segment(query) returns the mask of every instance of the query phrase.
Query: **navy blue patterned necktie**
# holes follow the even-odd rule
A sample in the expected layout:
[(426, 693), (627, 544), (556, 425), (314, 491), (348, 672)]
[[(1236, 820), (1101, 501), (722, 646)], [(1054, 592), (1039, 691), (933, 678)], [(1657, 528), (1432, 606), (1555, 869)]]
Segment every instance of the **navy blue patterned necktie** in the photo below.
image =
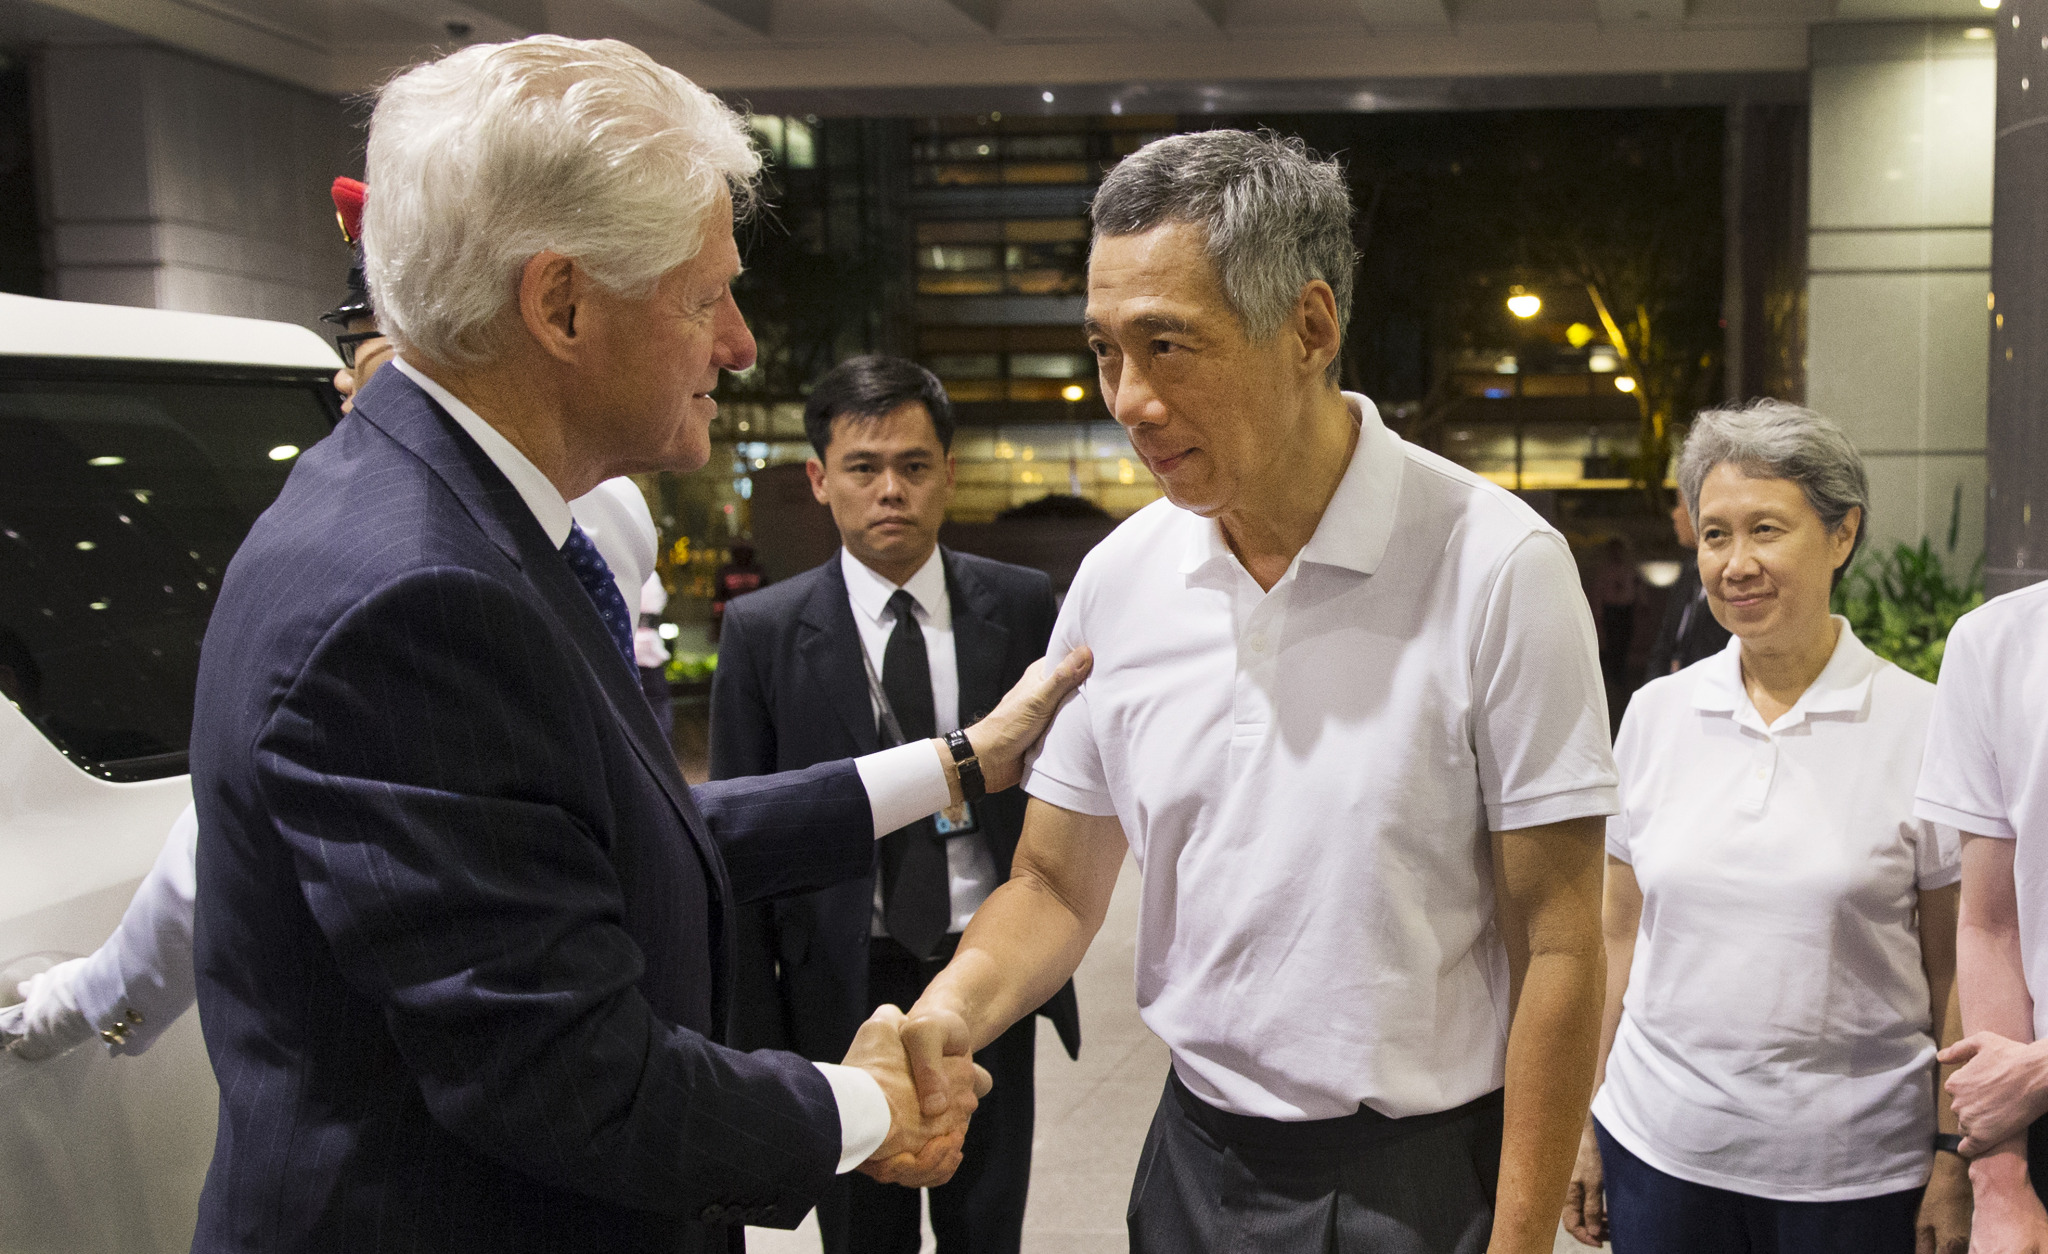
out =
[(590, 598), (616, 646), (629, 667), (635, 667), (632, 618), (612, 572), (593, 542), (578, 524), (572, 522), (571, 531), (560, 551), (583, 589)]

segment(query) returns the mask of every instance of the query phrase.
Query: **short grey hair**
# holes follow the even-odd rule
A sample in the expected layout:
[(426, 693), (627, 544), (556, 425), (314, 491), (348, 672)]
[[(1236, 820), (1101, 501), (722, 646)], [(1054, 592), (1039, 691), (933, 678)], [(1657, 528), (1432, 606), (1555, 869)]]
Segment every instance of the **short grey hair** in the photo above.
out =
[(631, 297), (643, 296), (664, 273), (696, 256), (718, 224), (710, 219), (724, 192), (740, 213), (752, 204), (761, 163), (744, 120), (712, 95), (630, 45), (612, 40), (582, 41), (543, 35), (508, 43), (475, 45), (401, 73), (381, 89), (370, 125), (363, 238), (366, 275), (381, 326), (400, 346), (449, 363), (479, 365), (503, 352), (501, 314), (516, 298), (521, 267), (543, 250), (571, 257), (603, 288)]
[[(1251, 340), (1263, 340), (1273, 335), (1296, 309), (1303, 287), (1318, 278), (1329, 285), (1335, 299), (1340, 339), (1349, 326), (1358, 253), (1351, 236), (1352, 203), (1341, 164), (1317, 157), (1301, 140), (1269, 131), (1217, 130), (1165, 137), (1143, 146), (1108, 173), (1092, 202), (1090, 214), (1097, 237), (1140, 234), (1166, 223), (1182, 223), (1201, 229), (1223, 292)], [(1338, 362), (1331, 363), (1330, 378), (1337, 378)]]
[(1836, 424), (1812, 410), (1781, 400), (1762, 399), (1741, 407), (1701, 411), (1694, 420), (1678, 460), (1678, 487), (1697, 531), (1700, 514), (1700, 493), (1705, 478), (1718, 464), (1733, 464), (1748, 477), (1785, 479), (1797, 484), (1829, 533), (1840, 531), (1852, 509), (1861, 510), (1861, 521), (1849, 556), (1834, 573), (1839, 582), (1869, 531), (1869, 491), (1864, 463), (1855, 446)]

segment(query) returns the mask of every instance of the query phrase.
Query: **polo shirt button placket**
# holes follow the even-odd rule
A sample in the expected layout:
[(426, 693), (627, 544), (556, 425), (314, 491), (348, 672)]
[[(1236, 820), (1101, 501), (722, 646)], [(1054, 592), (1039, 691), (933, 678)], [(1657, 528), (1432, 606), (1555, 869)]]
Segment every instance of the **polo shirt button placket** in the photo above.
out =
[(1738, 797), (1738, 808), (1752, 816), (1760, 816), (1764, 812), (1776, 765), (1777, 745), (1775, 737), (1767, 734), (1753, 758), (1754, 766)]

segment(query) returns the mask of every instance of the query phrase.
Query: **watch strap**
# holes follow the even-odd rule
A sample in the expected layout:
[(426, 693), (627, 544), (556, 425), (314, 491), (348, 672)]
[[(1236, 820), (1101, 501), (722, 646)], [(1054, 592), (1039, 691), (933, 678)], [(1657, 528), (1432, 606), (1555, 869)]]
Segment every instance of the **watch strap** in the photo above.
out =
[(978, 802), (986, 796), (986, 785), (975, 751), (965, 731), (956, 730), (946, 734), (944, 739), (953, 758), (959, 778), (963, 799), (969, 802)]
[(1933, 1149), (1938, 1152), (1945, 1152), (1960, 1155), (1961, 1136), (1956, 1134), (1936, 1133), (1933, 1137)]

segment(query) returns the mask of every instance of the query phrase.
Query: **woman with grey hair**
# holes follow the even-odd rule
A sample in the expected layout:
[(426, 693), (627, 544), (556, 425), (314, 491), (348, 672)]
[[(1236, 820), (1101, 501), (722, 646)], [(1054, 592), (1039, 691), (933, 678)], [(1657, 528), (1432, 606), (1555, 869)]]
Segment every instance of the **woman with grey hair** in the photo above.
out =
[(1770, 400), (1699, 414), (1679, 460), (1679, 480), (1699, 537), (1699, 571), (1712, 613), (1735, 637), (1722, 652), (1645, 686), (1628, 707), (1615, 748), (1623, 811), (1609, 821), (1605, 922), (1608, 974), (1598, 1088), (1564, 1211), (1565, 1227), (1588, 1245), (1609, 1237), (1619, 1254), (1717, 1254), (1721, 1251), (1885, 1254), (1961, 1254), (1968, 1242), (1968, 1184), (1950, 1112), (1933, 1085), (1936, 1047), (1958, 1035), (1952, 997), (1959, 870), (1958, 834), (1913, 817), (1913, 797), (1935, 688), (1872, 654), (1829, 609), (1830, 595), (1863, 537), (1869, 491), (1860, 455), (1833, 422), (1798, 406)]

